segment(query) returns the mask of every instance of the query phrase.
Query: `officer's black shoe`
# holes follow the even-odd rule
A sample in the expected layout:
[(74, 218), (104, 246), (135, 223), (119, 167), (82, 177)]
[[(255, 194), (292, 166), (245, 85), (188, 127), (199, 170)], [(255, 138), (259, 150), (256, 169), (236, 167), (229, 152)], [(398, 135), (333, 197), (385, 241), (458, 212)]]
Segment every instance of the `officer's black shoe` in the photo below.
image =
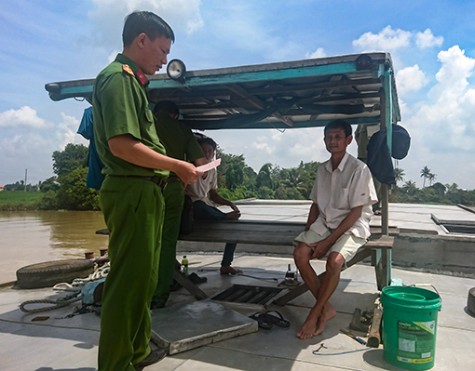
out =
[(175, 280), (173, 280), (171, 285), (170, 286), (170, 291), (173, 292), (178, 290), (183, 286), (180, 283)]
[(150, 306), (150, 309), (160, 309), (165, 307), (165, 303), (161, 302), (163, 301), (153, 299)]
[(152, 350), (148, 357), (147, 357), (143, 360), (134, 366), (136, 370), (137, 371), (142, 371), (145, 367), (158, 362), (164, 358), (167, 354), (167, 351), (163, 348), (157, 348), (159, 349)]

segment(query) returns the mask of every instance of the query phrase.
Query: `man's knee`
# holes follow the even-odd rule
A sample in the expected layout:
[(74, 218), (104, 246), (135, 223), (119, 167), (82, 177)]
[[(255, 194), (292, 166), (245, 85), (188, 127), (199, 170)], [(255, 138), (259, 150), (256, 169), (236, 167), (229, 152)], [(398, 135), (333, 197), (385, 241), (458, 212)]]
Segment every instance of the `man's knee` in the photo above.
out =
[(296, 264), (303, 262), (306, 262), (310, 260), (309, 247), (303, 243), (302, 242), (298, 242), (293, 251), (293, 257)]
[(341, 254), (336, 252), (331, 252), (327, 258), (326, 263), (326, 272), (331, 273), (337, 274), (340, 273), (345, 263), (345, 259), (344, 258)]

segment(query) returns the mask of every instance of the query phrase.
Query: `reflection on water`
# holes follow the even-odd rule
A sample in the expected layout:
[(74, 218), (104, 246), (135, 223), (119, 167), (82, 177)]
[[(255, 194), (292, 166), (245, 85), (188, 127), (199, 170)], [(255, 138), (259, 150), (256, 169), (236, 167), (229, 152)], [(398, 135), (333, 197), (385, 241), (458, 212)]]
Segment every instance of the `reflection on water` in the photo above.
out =
[(102, 212), (82, 211), (26, 211), (22, 212), (0, 212), (0, 251), (1, 255), (0, 266), (0, 283), (9, 280), (14, 280), (16, 270), (26, 265), (44, 261), (67, 258), (84, 258), (84, 253), (88, 251), (94, 252), (95, 256), (99, 256), (99, 250), (107, 247), (107, 236), (96, 235), (95, 231), (105, 227)]

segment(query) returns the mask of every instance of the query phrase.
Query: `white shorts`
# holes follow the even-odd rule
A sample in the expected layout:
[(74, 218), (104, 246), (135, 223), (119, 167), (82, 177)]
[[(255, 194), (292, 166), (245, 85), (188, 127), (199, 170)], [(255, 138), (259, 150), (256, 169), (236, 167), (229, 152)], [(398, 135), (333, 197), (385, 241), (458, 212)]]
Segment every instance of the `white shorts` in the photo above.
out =
[[(366, 243), (365, 239), (355, 236), (351, 234), (343, 234), (332, 246), (329, 250), (326, 255), (327, 255), (331, 252), (337, 252), (341, 254), (345, 259), (345, 263), (352, 259), (355, 255), (360, 247)], [(315, 243), (324, 239), (330, 235), (330, 231), (326, 231), (323, 235), (318, 234), (312, 230), (308, 230), (301, 233), (294, 239), (294, 246), (299, 242), (307, 244)], [(311, 249), (313, 247), (309, 246)]]

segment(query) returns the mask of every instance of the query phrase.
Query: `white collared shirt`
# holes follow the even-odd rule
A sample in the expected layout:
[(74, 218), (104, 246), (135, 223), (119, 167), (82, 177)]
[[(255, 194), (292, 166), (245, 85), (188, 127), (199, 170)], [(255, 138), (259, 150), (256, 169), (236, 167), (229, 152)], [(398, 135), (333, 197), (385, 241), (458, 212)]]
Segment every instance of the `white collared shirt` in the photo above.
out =
[(363, 206), (362, 215), (346, 233), (362, 238), (367, 239), (370, 235), (369, 223), (370, 219), (373, 214), (371, 205), (378, 201), (372, 177), (369, 169), (366, 164), (347, 153), (346, 153), (339, 165), (333, 172), (330, 159), (318, 167), (316, 178), (310, 197), (312, 201), (318, 205), (319, 215), (316, 221), (311, 225), (310, 229), (319, 234), (322, 234), (329, 229), (336, 229), (354, 207)]
[(217, 189), (217, 173), (216, 169), (210, 169), (206, 174), (206, 178), (199, 177), (196, 182), (189, 184), (184, 192), (191, 198), (192, 202), (198, 201), (202, 201), (208, 205), (214, 206), (214, 203), (210, 200), (209, 195), (210, 190)]

